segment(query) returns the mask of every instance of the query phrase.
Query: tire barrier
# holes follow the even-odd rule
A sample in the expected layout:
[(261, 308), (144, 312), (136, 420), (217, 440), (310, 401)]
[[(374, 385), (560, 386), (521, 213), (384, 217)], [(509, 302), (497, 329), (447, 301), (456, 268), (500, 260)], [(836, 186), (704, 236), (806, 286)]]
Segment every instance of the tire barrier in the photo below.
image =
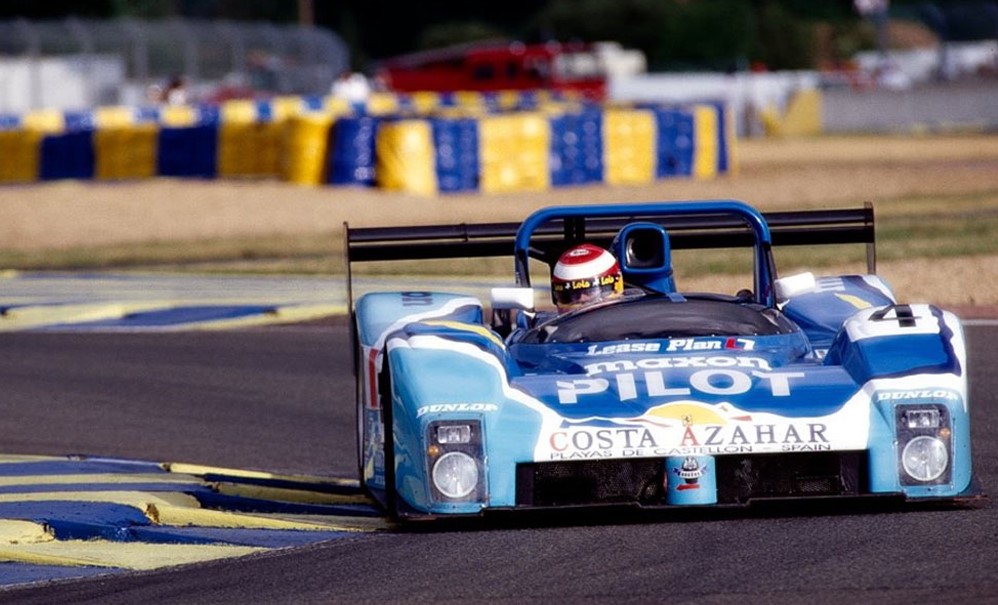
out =
[(551, 145), (550, 127), (547, 118), (536, 112), (520, 112), (484, 117), (478, 120), (479, 141), (480, 175), (479, 189), (486, 193), (529, 191), (543, 191), (550, 188), (549, 152)]
[(551, 168), (553, 186), (580, 185), (602, 182), (603, 178), (603, 156), (604, 152), (603, 131), (603, 112), (595, 109), (587, 109), (578, 112), (556, 115), (551, 118), (552, 141)]
[(607, 184), (638, 185), (650, 183), (655, 179), (657, 158), (654, 116), (652, 111), (643, 109), (611, 109), (605, 112), (604, 121), (605, 157), (604, 180)]
[(681, 178), (709, 179), (736, 171), (734, 120), (726, 104), (711, 102), (676, 105), (597, 105), (543, 91), (484, 93), (461, 91), (452, 93), (374, 94), (364, 104), (352, 104), (332, 96), (282, 97), (265, 100), (234, 100), (215, 105), (143, 107), (103, 107), (87, 112), (36, 111), (22, 116), (0, 116), (0, 184), (69, 179), (124, 180), (159, 176), (181, 178), (279, 178), (299, 185), (375, 187), (424, 196), (455, 192), (509, 193), (602, 182), (614, 185), (646, 184), (658, 179)]

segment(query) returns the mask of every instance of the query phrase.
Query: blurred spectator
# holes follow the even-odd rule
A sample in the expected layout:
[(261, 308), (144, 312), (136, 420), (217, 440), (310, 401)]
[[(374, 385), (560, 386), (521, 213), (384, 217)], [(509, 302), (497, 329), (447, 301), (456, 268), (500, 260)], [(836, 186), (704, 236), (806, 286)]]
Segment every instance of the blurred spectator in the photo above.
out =
[(900, 67), (896, 62), (885, 60), (875, 71), (874, 76), (877, 86), (884, 89), (897, 91), (908, 90), (912, 87), (912, 80)]
[(146, 89), (146, 101), (153, 104), (158, 104), (162, 102), (164, 95), (163, 87), (158, 83), (152, 83)]
[(163, 99), (166, 104), (173, 105), (183, 105), (189, 103), (189, 94), (185, 78), (178, 75), (171, 78), (164, 91)]
[(332, 85), (331, 94), (335, 97), (342, 98), (352, 104), (361, 104), (366, 101), (371, 91), (369, 83), (366, 77), (362, 74), (345, 70), (340, 75)]

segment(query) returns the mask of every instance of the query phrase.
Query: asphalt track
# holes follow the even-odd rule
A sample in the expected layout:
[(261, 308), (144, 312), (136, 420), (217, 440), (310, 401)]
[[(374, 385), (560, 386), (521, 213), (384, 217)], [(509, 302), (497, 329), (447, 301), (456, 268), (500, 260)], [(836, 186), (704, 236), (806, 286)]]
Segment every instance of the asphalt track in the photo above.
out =
[[(449, 527), (439, 531), (363, 533), (311, 545), (174, 568), (64, 580), (0, 590), (0, 603), (379, 603), (392, 602), (619, 603), (823, 603), (998, 602), (998, 508), (986, 502), (977, 508), (913, 510), (801, 509), (760, 514), (659, 519), (557, 518), (535, 523), (489, 527)], [(352, 477), (355, 463), (349, 342), (343, 324), (212, 332), (142, 333), (7, 333), (0, 338), (3, 383), (0, 387), (0, 452), (18, 454), (88, 454), (144, 460), (172, 460), (236, 468), (339, 477)], [(986, 492), (998, 490), (998, 405), (994, 322), (977, 322), (968, 329), (975, 473)]]

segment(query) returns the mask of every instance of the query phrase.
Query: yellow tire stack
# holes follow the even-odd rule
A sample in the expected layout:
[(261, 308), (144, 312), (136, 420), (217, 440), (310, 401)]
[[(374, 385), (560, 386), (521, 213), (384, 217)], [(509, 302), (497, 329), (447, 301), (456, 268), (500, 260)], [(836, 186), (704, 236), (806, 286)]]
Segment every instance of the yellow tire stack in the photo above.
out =
[(612, 108), (605, 111), (603, 125), (604, 147), (604, 181), (608, 184), (638, 185), (651, 183), (655, 179), (656, 169), (656, 127), (653, 112), (646, 110)]
[(260, 116), (257, 102), (248, 100), (237, 100), (224, 103), (221, 108), (221, 121), (219, 127), (218, 154), (218, 173), (220, 177), (275, 177), (280, 175), (283, 135), (286, 120), (276, 115), (264, 119)]
[(516, 114), (483, 117), (479, 122), (480, 175), (480, 190), (487, 193), (506, 192), (544, 191), (550, 188), (550, 160), (551, 136), (550, 125), (546, 116), (535, 112), (525, 112)]
[(62, 112), (54, 110), (37, 110), (25, 114), (22, 119), (20, 129), (0, 130), (0, 183), (28, 183), (38, 181), (41, 161), (41, 142), (46, 135), (64, 132), (65, 122)]
[(100, 180), (119, 180), (151, 178), (156, 175), (158, 126), (154, 123), (148, 122), (143, 123), (135, 121), (135, 113), (133, 108), (122, 106), (99, 107), (95, 112), (96, 129), (94, 133), (94, 145), (95, 179)]
[(376, 137), (376, 180), (379, 188), (427, 196), (437, 194), (438, 188), (434, 162), (434, 153), (431, 124), (426, 120), (401, 120), (382, 124), (378, 130)]
[(283, 179), (296, 184), (313, 186), (320, 185), (325, 182), (330, 129), (334, 120), (333, 114), (326, 112), (308, 112), (292, 116), (288, 122), (286, 145), (282, 170)]
[(693, 175), (695, 179), (705, 180), (714, 179), (717, 175), (719, 147), (718, 140), (720, 126), (717, 111), (713, 106), (697, 105), (693, 107), (694, 125), (694, 152)]

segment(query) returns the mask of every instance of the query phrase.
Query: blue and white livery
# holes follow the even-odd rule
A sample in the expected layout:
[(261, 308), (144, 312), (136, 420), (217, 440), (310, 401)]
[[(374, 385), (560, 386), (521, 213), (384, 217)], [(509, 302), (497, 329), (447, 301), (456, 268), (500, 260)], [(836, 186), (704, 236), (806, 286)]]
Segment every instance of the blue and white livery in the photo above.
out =
[[(407, 519), (478, 515), (491, 512), (602, 506), (653, 508), (742, 506), (773, 500), (883, 497), (900, 501), (967, 500), (978, 494), (972, 482), (966, 357), (962, 325), (953, 314), (927, 304), (901, 304), (874, 271), (872, 209), (762, 214), (742, 202), (720, 201), (551, 207), (537, 211), (519, 225), (501, 224), (347, 230), (348, 261), (507, 255), (514, 258), (514, 286), (494, 290), (487, 306), (475, 297), (439, 292), (379, 292), (366, 294), (352, 305), (356, 348), (359, 461), (361, 484), (396, 516)], [(621, 298), (559, 316), (537, 303), (530, 269), (553, 265), (562, 251), (583, 241), (605, 246), (619, 259), (627, 290)], [(732, 294), (685, 292), (677, 288), (672, 269), (672, 249), (750, 246), (754, 265), (751, 289)], [(777, 278), (772, 246), (864, 242), (870, 251), (869, 274), (814, 278), (809, 274)]]

